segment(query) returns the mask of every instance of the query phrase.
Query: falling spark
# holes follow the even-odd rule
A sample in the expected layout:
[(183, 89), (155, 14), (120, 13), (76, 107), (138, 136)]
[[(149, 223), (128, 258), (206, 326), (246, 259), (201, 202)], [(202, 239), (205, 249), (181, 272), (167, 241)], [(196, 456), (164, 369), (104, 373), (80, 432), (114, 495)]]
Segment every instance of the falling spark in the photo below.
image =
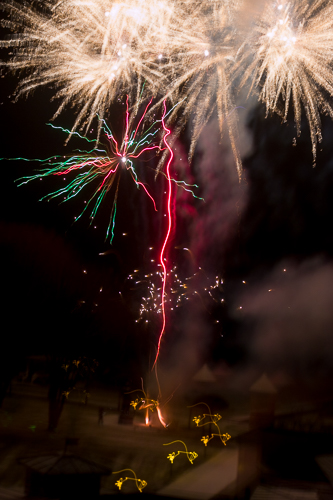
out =
[(112, 474), (118, 474), (125, 471), (130, 471), (133, 473), (134, 477), (127, 477), (118, 479), (118, 480), (115, 484), (119, 489), (120, 490), (121, 490), (123, 483), (128, 480), (132, 480), (135, 481), (137, 487), (140, 492), (142, 493), (143, 488), (147, 487), (147, 482), (138, 478), (137, 477), (135, 473), (132, 469), (121, 469), (123, 470), (113, 472)]
[(202, 427), (206, 425), (212, 424), (218, 429), (218, 433), (212, 433), (211, 436), (207, 435), (202, 437), (201, 440), (207, 447), (208, 442), (215, 437), (219, 437), (224, 446), (226, 446), (227, 441), (231, 438), (230, 434), (226, 433), (222, 434), (219, 426), (217, 422), (222, 418), (220, 414), (212, 414), (209, 406), (205, 403), (202, 402), (188, 407), (191, 408), (198, 405), (204, 405), (209, 409), (209, 413), (197, 416), (196, 415), (193, 419), (197, 427)]
[[(155, 409), (156, 411), (160, 422), (165, 428), (169, 426), (164, 419), (160, 408), (159, 401), (149, 398), (143, 388), (138, 391), (142, 392), (144, 396), (136, 399), (130, 402), (130, 406), (132, 406), (134, 410), (145, 410), (146, 414), (145, 421), (146, 425), (150, 425), (149, 412), (150, 411), (154, 412)], [(136, 390), (130, 392), (137, 392)]]
[[(165, 293), (165, 303), (169, 312), (175, 311), (191, 301), (199, 299), (203, 307), (207, 309), (211, 300), (217, 303), (224, 302), (224, 298), (220, 296), (223, 292), (222, 285), (223, 282), (219, 276), (212, 278), (206, 275), (202, 268), (198, 268), (194, 274), (185, 277), (180, 268), (175, 265), (167, 271), (168, 290)], [(156, 322), (162, 313), (161, 300), (162, 281), (163, 275), (161, 271), (161, 265), (159, 264), (159, 269), (149, 272), (137, 269), (127, 276), (126, 282), (130, 288), (131, 294), (139, 295), (137, 323), (145, 321)], [(136, 300), (131, 298), (132, 303)]]
[(223, 434), (219, 433), (212, 433), (210, 436), (208, 435), (202, 437), (201, 440), (205, 446), (207, 446), (209, 441), (215, 437), (219, 437), (222, 443), (226, 446), (227, 441), (231, 438), (230, 434), (226, 433)]
[(193, 462), (198, 456), (198, 455), (195, 451), (191, 452), (189, 452), (186, 445), (183, 441), (179, 440), (175, 440), (175, 441), (168, 443), (162, 445), (166, 446), (179, 442), (183, 444), (185, 448), (185, 451), (181, 450), (182, 451), (173, 452), (167, 456), (167, 457), (173, 465), (173, 463), (175, 458), (181, 454), (186, 454), (187, 458), (193, 466)]

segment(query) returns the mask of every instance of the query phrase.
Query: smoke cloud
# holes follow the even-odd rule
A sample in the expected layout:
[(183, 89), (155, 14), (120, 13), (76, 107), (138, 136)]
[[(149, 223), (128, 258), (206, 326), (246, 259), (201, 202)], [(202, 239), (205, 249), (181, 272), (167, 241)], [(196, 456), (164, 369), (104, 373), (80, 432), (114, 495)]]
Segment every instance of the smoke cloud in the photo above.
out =
[(333, 264), (320, 257), (316, 257), (297, 264), (291, 261), (280, 262), (271, 273), (252, 286), (248, 285), (246, 291), (238, 298), (237, 305), (241, 303), (244, 325), (253, 325), (253, 331), (248, 334), (248, 348), (253, 361), (262, 367), (262, 371), (268, 371), (273, 374), (283, 371), (291, 376), (298, 378), (310, 383), (316, 383), (318, 379), (327, 377), (333, 371), (333, 313), (333, 297), (331, 292), (333, 276)]
[[(202, 132), (197, 148), (196, 161), (194, 165), (197, 181), (201, 189), (201, 196), (205, 199), (199, 208), (197, 217), (193, 220), (191, 228), (191, 248), (199, 264), (208, 271), (220, 266), (224, 248), (232, 234), (242, 209), (246, 201), (246, 192), (245, 187), (238, 179), (235, 163), (226, 129), (222, 141), (216, 120), (212, 120)], [(246, 141), (244, 136), (243, 145)]]

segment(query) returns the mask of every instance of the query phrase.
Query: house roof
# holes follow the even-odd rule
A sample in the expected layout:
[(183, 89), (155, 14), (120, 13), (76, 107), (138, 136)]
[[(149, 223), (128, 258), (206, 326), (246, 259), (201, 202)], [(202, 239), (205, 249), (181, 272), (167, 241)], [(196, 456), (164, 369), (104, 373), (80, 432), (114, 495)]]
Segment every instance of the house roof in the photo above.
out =
[(250, 388), (250, 392), (259, 393), (272, 394), (276, 394), (277, 390), (276, 389), (268, 378), (266, 374), (263, 374)]
[(201, 368), (194, 376), (192, 380), (198, 382), (216, 382), (216, 380), (212, 372), (207, 365), (208, 364), (204, 364)]

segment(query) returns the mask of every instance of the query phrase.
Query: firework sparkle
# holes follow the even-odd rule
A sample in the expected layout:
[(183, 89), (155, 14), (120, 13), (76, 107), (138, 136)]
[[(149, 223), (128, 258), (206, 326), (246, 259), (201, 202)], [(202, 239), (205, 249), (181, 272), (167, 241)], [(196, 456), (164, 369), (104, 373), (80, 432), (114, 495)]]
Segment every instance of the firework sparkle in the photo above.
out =
[(172, 52), (169, 57), (170, 77), (167, 81), (166, 95), (172, 99), (184, 99), (181, 117), (177, 109), (170, 117), (170, 121), (176, 119), (177, 124), (174, 134), (177, 135), (184, 127), (186, 122), (192, 117), (192, 131), (189, 158), (192, 159), (195, 147), (200, 134), (215, 110), (217, 111), (218, 121), (221, 134), (223, 130), (223, 125), (227, 129), (236, 164), (239, 177), (241, 176), (241, 163), (237, 143), (237, 116), (232, 94), (232, 68), (237, 49), (237, 33), (231, 19), (231, 13), (233, 9), (230, 3), (216, 2), (199, 2), (184, 1), (182, 5), (182, 12), (178, 14), (179, 18), (171, 24), (169, 30), (172, 43)]
[[(165, 303), (168, 307), (168, 311), (172, 312), (188, 303), (188, 301), (199, 299), (204, 309), (209, 302), (223, 303), (224, 299), (221, 295), (220, 291), (223, 281), (218, 275), (213, 279), (207, 276), (201, 268), (191, 275), (183, 278), (182, 273), (175, 264), (167, 273), (168, 289), (165, 295)], [(154, 317), (159, 318), (162, 313), (161, 300), (161, 286), (163, 275), (160, 269), (149, 273), (135, 269), (127, 278), (128, 284), (131, 291), (136, 291), (140, 296), (140, 302), (138, 308), (138, 316), (135, 322), (154, 322)]]
[[(27, 160), (40, 162), (45, 168), (38, 170), (38, 173), (19, 179), (19, 186), (34, 180), (52, 176), (70, 176), (70, 180), (66, 182), (65, 186), (44, 196), (40, 200), (50, 200), (54, 198), (63, 198), (62, 202), (67, 201), (78, 195), (87, 186), (97, 185), (92, 195), (75, 221), (80, 218), (90, 206), (93, 206), (89, 216), (92, 223), (101, 204), (109, 192), (113, 189), (113, 200), (110, 217), (106, 234), (106, 239), (113, 240), (117, 203), (121, 173), (125, 170), (129, 173), (137, 188), (142, 188), (151, 201), (155, 211), (157, 211), (156, 203), (145, 184), (139, 180), (135, 164), (141, 156), (148, 162), (152, 159), (151, 153), (155, 154), (163, 151), (159, 145), (160, 139), (159, 134), (161, 130), (160, 126), (161, 120), (157, 120), (146, 129), (144, 123), (144, 118), (150, 105), (151, 100), (147, 105), (143, 113), (139, 118), (130, 116), (127, 97), (126, 102), (126, 109), (125, 130), (120, 144), (118, 142), (104, 120), (100, 120), (103, 137), (106, 141), (107, 147), (96, 147), (89, 151), (80, 151), (80, 155), (76, 154), (67, 158), (59, 157), (54, 157), (44, 160)], [(80, 138), (90, 142), (95, 142), (77, 133)], [(61, 129), (68, 134), (69, 130)]]
[(15, 49), (8, 61), (1, 64), (13, 71), (24, 71), (28, 74), (20, 80), (16, 95), (31, 93), (35, 88), (42, 86), (53, 86), (59, 89), (54, 96), (62, 101), (55, 114), (54, 119), (69, 104), (74, 104), (78, 111), (72, 131), (81, 126), (87, 132), (96, 113), (103, 119), (109, 109), (110, 104), (123, 94), (128, 92), (136, 103), (142, 92), (142, 86), (145, 81), (150, 88), (150, 95), (156, 92), (163, 76), (159, 69), (159, 61), (158, 56), (164, 45), (163, 38), (164, 26), (171, 14), (171, 8), (162, 2), (153, 0), (146, 2), (135, 0), (119, 3), (112, 1), (93, 0), (88, 2), (80, 0), (38, 2), (34, 5), (23, 6), (17, 2), (0, 2), (0, 8), (8, 14), (9, 18), (1, 22), (3, 26), (12, 30), (15, 34), (0, 42), (0, 47)]
[(301, 129), (301, 115), (303, 106), (309, 125), (313, 156), (315, 161), (317, 144), (322, 141), (320, 112), (333, 117), (333, 108), (329, 98), (333, 96), (333, 73), (332, 69), (333, 53), (333, 6), (323, 0), (317, 0), (311, 3), (300, 0), (296, 0), (292, 2), (282, 2), (267, 3), (263, 12), (256, 24), (253, 32), (239, 52), (238, 72), (242, 73), (241, 86), (250, 81), (250, 92), (256, 92), (259, 87), (259, 99), (265, 103), (267, 113), (274, 112), (280, 114), (286, 121), (290, 106), (293, 105), (297, 136), (299, 136)]
[[(309, 124), (313, 154), (315, 159), (317, 143), (321, 141), (321, 113), (333, 116), (330, 100), (333, 94), (332, 77), (333, 43), (333, 6), (325, 0), (316, 0), (310, 4), (304, 0), (268, 2), (249, 24), (252, 30), (245, 29), (236, 20), (243, 7), (240, 0), (201, 2), (186, 0), (179, 2), (156, 0), (129, 0), (125, 2), (89, 0), (50, 0), (21, 6), (18, 2), (0, 2), (0, 7), (8, 16), (0, 24), (14, 33), (0, 41), (0, 47), (12, 50), (0, 64), (10, 71), (23, 73), (16, 95), (26, 94), (43, 85), (56, 87), (55, 97), (61, 100), (54, 117), (70, 104), (75, 106), (77, 114), (71, 133), (77, 129), (87, 130), (97, 112), (102, 120), (110, 111), (110, 104), (126, 93), (130, 95), (131, 106), (136, 112), (141, 98), (153, 95), (162, 101), (168, 98), (173, 102), (182, 100), (182, 105), (169, 115), (165, 125), (175, 124), (170, 146), (188, 122), (191, 126), (191, 143), (188, 157), (192, 158), (200, 133), (216, 109), (221, 134), (224, 127), (228, 133), (239, 176), (241, 176), (241, 161), (238, 149), (237, 110), (235, 98), (238, 87), (249, 86), (249, 93), (259, 93), (259, 97), (266, 105), (267, 112), (278, 112), (285, 120), (292, 105), (298, 134), (303, 106)], [(168, 151), (160, 160), (158, 169), (162, 170)]]

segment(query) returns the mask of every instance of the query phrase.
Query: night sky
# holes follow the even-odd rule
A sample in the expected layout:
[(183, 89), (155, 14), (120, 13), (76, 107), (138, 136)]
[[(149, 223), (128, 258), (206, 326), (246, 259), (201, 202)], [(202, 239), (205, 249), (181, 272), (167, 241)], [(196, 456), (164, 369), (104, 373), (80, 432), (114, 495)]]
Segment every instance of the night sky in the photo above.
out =
[[(198, 183), (203, 202), (179, 192), (175, 200), (176, 223), (168, 261), (177, 264), (184, 277), (201, 267), (212, 284), (217, 274), (225, 281), (215, 293), (216, 301), (204, 299), (202, 309), (194, 300), (177, 315), (170, 314), (170, 325), (161, 362), (176, 373), (192, 373), (204, 360), (215, 366), (245, 367), (254, 365), (281, 378), (281, 374), (308, 380), (329, 376), (333, 368), (331, 358), (333, 315), (333, 301), (331, 291), (333, 241), (331, 227), (333, 208), (333, 123), (328, 117), (322, 119), (323, 141), (318, 148), (317, 161), (314, 167), (306, 119), (302, 123), (302, 132), (294, 146), (295, 128), (292, 115), (285, 124), (278, 115), (265, 117), (264, 105), (240, 100), (235, 104), (243, 106), (239, 110), (240, 148), (243, 153), (244, 177), (239, 183), (226, 132), (221, 143), (216, 119), (214, 115), (201, 135), (192, 164), (188, 165), (186, 158), (190, 126), (175, 143), (174, 175)], [(114, 243), (111, 247), (104, 239), (109, 207), (103, 206), (95, 222), (90, 227), (88, 216), (73, 225), (81, 199), (59, 205), (57, 201), (39, 202), (39, 198), (54, 189), (54, 178), (17, 187), (15, 180), (22, 176), (31, 174), (36, 164), (2, 159), (1, 231), (0, 235), (2, 299), (2, 321), (8, 336), (5, 352), (17, 352), (18, 344), (21, 355), (58, 350), (69, 355), (88, 353), (103, 359), (112, 367), (111, 372), (120, 376), (129, 369), (134, 375), (145, 369), (157, 339), (156, 321), (145, 327), (135, 324), (138, 297), (127, 289), (126, 278), (136, 267), (150, 273), (160, 247), (164, 221), (160, 214), (156, 216), (147, 200), (125, 176), (121, 181)], [(67, 154), (76, 147), (75, 138), (65, 147), (63, 133), (46, 125), (57, 108), (53, 89), (42, 88), (15, 103), (11, 97), (18, 81), (14, 76), (6, 75), (1, 81), (1, 158), (46, 158), (54, 154)], [(71, 129), (75, 111), (69, 107), (53, 124)], [(121, 103), (112, 110), (117, 129), (122, 127)], [(161, 196), (163, 184), (160, 176), (155, 184), (155, 195)], [(189, 363), (183, 363), (184, 351)], [(198, 288), (205, 282), (199, 279)]]

